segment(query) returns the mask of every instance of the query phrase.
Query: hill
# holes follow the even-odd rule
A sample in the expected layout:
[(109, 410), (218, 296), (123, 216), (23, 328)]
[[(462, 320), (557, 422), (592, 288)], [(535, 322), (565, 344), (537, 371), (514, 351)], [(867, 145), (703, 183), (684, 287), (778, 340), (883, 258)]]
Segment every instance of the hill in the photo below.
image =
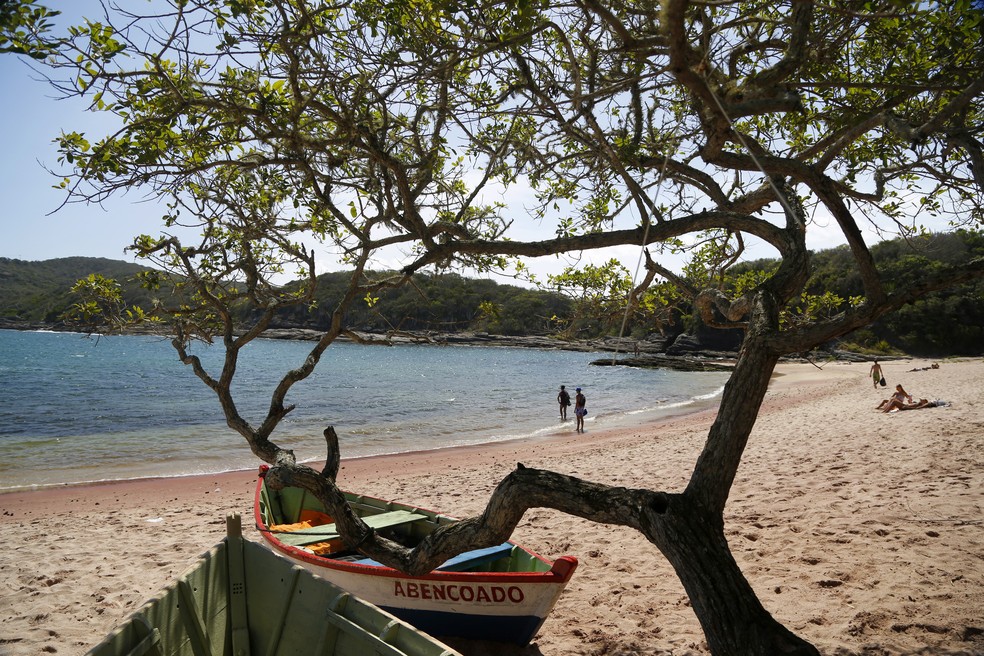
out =
[[(350, 328), (367, 331), (438, 331), (448, 333), (469, 330), (477, 330), (504, 335), (544, 335), (550, 332), (552, 317), (570, 315), (573, 301), (562, 295), (451, 274), (436, 276), (423, 274), (416, 277), (414, 286), (384, 291), (373, 308), (359, 304), (345, 317)], [(10, 328), (59, 327), (63, 322), (62, 316), (75, 300), (70, 290), (76, 281), (93, 273), (117, 280), (122, 286), (126, 304), (150, 308), (150, 295), (132, 280), (137, 273), (151, 269), (135, 264), (101, 258), (71, 257), (42, 261), (28, 261), (0, 258), (0, 326)], [(334, 305), (343, 293), (348, 274), (341, 272), (320, 275), (314, 307), (301, 306), (285, 311), (274, 325), (279, 328), (324, 329)]]
[(26, 261), (0, 257), (0, 319), (7, 324), (29, 323), (60, 324), (62, 315), (74, 300), (70, 291), (72, 284), (94, 272), (120, 281), (129, 301), (138, 303), (145, 296), (136, 284), (125, 282), (147, 268), (136, 264), (102, 258), (80, 257), (69, 257), (40, 261)]
[[(374, 307), (358, 303), (345, 318), (349, 329), (378, 333), (391, 331), (455, 333), (478, 332), (520, 337), (552, 335), (583, 311), (574, 300), (564, 295), (451, 274), (433, 275), (421, 274), (408, 286), (383, 292)], [(840, 346), (851, 350), (879, 354), (900, 352), (927, 357), (984, 355), (984, 279), (924, 298), (847, 337)], [(0, 328), (59, 327), (62, 315), (74, 300), (69, 290), (75, 281), (94, 272), (120, 281), (127, 304), (148, 308), (150, 296), (133, 281), (135, 274), (149, 269), (136, 264), (100, 258), (73, 257), (34, 262), (0, 258)], [(950, 234), (925, 236), (879, 243), (871, 251), (890, 286), (911, 284), (932, 267), (984, 256), (984, 232), (960, 231)], [(741, 336), (699, 327), (682, 305), (673, 326), (662, 335), (649, 335), (643, 344), (649, 352), (686, 353), (733, 350)], [(808, 291), (816, 295), (831, 292), (846, 300), (861, 293), (861, 282), (845, 246), (813, 253)], [(327, 327), (331, 312), (344, 291), (347, 272), (321, 274), (314, 304), (286, 310), (272, 327), (321, 331)], [(772, 268), (779, 264), (774, 260), (759, 260), (738, 265), (736, 273)], [(627, 326), (625, 334), (643, 337), (653, 330), (652, 326)], [(580, 335), (584, 340), (614, 336), (607, 334)], [(686, 325), (692, 335), (679, 336)]]
[[(399, 331), (435, 331), (449, 333), (476, 330), (508, 336), (544, 335), (558, 331), (554, 317), (569, 317), (573, 311), (573, 302), (569, 297), (556, 293), (497, 283), (491, 280), (467, 278), (456, 274), (431, 275), (417, 274), (412, 285), (381, 291), (377, 302), (371, 308), (366, 304), (354, 304), (346, 317), (347, 324), (354, 329), (376, 332)], [(295, 307), (282, 314), (278, 323), (282, 326), (326, 329), (334, 306), (345, 293), (349, 275), (346, 271), (319, 275), (315, 309)]]
[[(909, 354), (930, 357), (953, 356), (975, 356), (984, 354), (984, 278), (973, 282), (931, 294), (884, 317), (867, 328), (855, 332), (845, 339), (853, 350), (868, 350), (875, 353), (896, 349)], [(878, 243), (870, 249), (889, 291), (916, 283), (931, 270), (944, 264), (955, 264), (984, 256), (984, 232), (960, 230), (952, 233), (924, 235)], [(847, 245), (813, 253), (811, 260), (811, 275), (806, 291), (811, 294), (830, 292), (846, 299), (862, 294), (862, 283), (855, 266)], [(776, 267), (776, 260), (760, 260), (736, 266), (736, 272)]]

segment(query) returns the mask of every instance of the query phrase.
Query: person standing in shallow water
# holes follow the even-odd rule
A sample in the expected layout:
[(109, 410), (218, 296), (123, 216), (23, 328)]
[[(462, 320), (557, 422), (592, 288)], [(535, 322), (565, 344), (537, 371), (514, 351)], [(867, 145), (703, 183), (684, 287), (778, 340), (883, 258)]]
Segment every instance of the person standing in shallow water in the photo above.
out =
[(587, 413), (586, 408), (586, 398), (580, 387), (576, 388), (575, 406), (574, 412), (576, 417), (576, 432), (583, 432), (584, 428), (584, 417)]
[(566, 390), (564, 385), (561, 384), (557, 399), (560, 409), (560, 417), (563, 421), (567, 419), (567, 407), (571, 405), (570, 395)]
[(874, 388), (877, 389), (883, 376), (883, 373), (880, 365), (876, 359), (870, 369), (869, 374), (873, 380)]

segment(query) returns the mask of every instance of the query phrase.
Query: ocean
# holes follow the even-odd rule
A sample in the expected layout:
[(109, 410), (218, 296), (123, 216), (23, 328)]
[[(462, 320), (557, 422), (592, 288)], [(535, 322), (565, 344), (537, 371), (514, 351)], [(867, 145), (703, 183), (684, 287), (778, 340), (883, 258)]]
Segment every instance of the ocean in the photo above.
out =
[[(556, 397), (560, 385), (582, 387), (587, 398), (586, 431), (639, 424), (716, 405), (728, 373), (690, 372), (589, 365), (608, 354), (521, 348), (422, 345), (366, 346), (343, 342), (330, 347), (313, 375), (295, 386), (286, 399), (297, 406), (271, 437), (277, 444), (294, 450), (300, 461), (324, 460), (323, 428), (332, 424), (339, 435), (343, 459), (347, 458), (542, 437), (573, 431), (573, 412), (567, 422), (560, 422)], [(226, 426), (216, 396), (177, 357), (168, 339), (150, 336), (106, 336), (89, 338), (75, 333), (0, 330), (0, 491), (100, 481), (215, 473), (256, 468), (259, 463), (241, 436)], [(263, 420), (271, 392), (286, 371), (304, 362), (310, 342), (260, 339), (244, 349), (233, 388), (240, 413), (255, 426)], [(210, 373), (218, 372), (223, 356), (221, 345), (194, 347)]]

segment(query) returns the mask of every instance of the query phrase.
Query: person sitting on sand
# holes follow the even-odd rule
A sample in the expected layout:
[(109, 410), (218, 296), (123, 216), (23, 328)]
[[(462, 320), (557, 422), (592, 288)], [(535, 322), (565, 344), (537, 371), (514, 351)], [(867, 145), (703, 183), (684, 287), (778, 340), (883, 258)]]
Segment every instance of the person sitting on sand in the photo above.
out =
[(894, 409), (903, 409), (906, 404), (906, 398), (909, 405), (914, 403), (913, 398), (904, 389), (901, 384), (897, 384), (895, 392), (890, 399), (883, 400), (875, 409), (887, 413)]

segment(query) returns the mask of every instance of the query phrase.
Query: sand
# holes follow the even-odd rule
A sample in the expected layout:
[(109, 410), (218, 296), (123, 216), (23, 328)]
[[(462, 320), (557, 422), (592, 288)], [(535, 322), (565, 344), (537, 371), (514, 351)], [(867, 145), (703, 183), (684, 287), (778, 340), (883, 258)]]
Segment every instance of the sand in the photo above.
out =
[[(944, 360), (938, 369), (921, 370), (929, 361), (902, 360), (883, 364), (889, 388), (874, 390), (864, 364), (782, 364), (778, 369), (738, 475), (726, 514), (727, 536), (736, 559), (769, 612), (827, 654), (984, 654), (984, 361)], [(259, 539), (251, 524), (254, 473), (242, 473), (61, 488), (0, 495), (0, 528), (6, 542), (0, 560), (0, 655), (83, 654), (142, 603), (193, 564), (197, 556), (224, 537), (224, 515), (234, 511), (244, 515), (247, 538)], [(582, 564), (533, 643), (525, 648), (461, 641), (451, 643), (466, 655), (707, 654), (702, 634), (678, 579), (656, 549), (632, 530), (596, 525), (549, 510), (530, 511), (513, 538), (546, 556), (575, 555)], [(406, 500), (462, 517), (480, 512), (494, 486), (519, 462), (608, 484), (677, 491), (685, 485), (714, 413), (708, 412), (628, 430), (603, 432), (588, 424), (587, 433), (546, 441), (527, 441), (487, 447), (342, 461), (342, 487), (381, 497)], [(947, 400), (950, 406), (883, 414), (872, 409), (899, 381), (916, 397)]]

